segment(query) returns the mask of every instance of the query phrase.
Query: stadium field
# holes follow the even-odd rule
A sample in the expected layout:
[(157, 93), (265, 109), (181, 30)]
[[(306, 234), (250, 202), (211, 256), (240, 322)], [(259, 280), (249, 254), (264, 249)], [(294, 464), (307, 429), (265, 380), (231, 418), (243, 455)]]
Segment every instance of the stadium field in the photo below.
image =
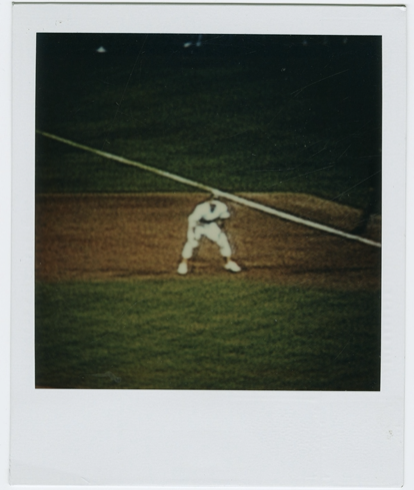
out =
[[(36, 109), (36, 128), (72, 141), (127, 158), (230, 192), (285, 192), (304, 193), (381, 214), (381, 37), (314, 36), (304, 40), (302, 36), (204, 36), (201, 48), (184, 49), (188, 35), (110, 35), (38, 34)], [(36, 192), (189, 192), (191, 188), (129, 168), (119, 166), (92, 155), (40, 136), (36, 138)], [(101, 44), (107, 49), (106, 53), (95, 52)]]
[[(189, 276), (177, 277), (176, 270), (186, 232), (186, 218), (189, 212), (204, 196), (196, 193), (143, 193), (135, 195), (46, 195), (38, 197), (36, 209), (36, 382), (38, 387), (73, 388), (196, 389), (272, 389), (379, 390), (380, 340), (380, 250), (293, 224), (231, 203), (233, 216), (226, 229), (243, 272), (234, 275), (224, 270), (222, 260), (212, 244), (203, 242)], [(358, 217), (358, 210), (307, 196), (291, 194), (255, 195), (248, 196), (295, 212), (303, 208), (315, 219), (330, 219), (331, 224), (351, 228)], [(375, 238), (380, 228), (373, 222), (369, 231)]]
[(381, 354), (381, 247), (371, 246), (289, 222), (229, 201), (230, 218), (224, 225), (235, 258), (243, 270), (233, 275), (225, 270), (215, 244), (203, 242), (191, 262), (189, 275), (182, 277), (176, 274), (190, 213), (206, 195), (191, 187), (45, 137), (44, 132), (183, 177), (370, 240), (381, 242), (381, 66), (381, 36), (255, 36), (203, 35), (199, 47), (186, 35), (126, 34), (37, 34), (36, 94), (35, 231), (36, 312), (35, 335), (35, 376), (37, 388), (321, 390), (379, 390)]

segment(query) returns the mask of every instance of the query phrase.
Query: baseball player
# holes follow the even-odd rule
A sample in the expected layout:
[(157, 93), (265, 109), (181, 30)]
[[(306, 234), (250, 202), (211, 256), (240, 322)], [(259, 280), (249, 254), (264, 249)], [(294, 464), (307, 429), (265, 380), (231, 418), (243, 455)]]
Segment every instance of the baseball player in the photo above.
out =
[(188, 274), (188, 260), (192, 257), (194, 249), (199, 246), (200, 239), (204, 236), (219, 246), (220, 253), (226, 260), (224, 267), (227, 270), (233, 272), (240, 272), (241, 268), (236, 262), (231, 259), (231, 248), (227, 236), (220, 226), (221, 220), (228, 219), (230, 214), (226, 205), (218, 200), (214, 195), (210, 199), (197, 205), (188, 218), (188, 223), (187, 240), (182, 251), (182, 260), (178, 268), (177, 272), (182, 275)]

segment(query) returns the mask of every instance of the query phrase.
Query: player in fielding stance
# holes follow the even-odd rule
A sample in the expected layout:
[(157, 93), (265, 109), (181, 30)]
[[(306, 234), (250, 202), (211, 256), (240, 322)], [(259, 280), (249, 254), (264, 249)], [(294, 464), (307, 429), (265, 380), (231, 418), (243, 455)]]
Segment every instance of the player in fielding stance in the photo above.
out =
[(240, 266), (231, 259), (231, 249), (228, 239), (226, 235), (219, 225), (221, 220), (230, 218), (230, 214), (226, 205), (213, 196), (210, 199), (197, 205), (194, 210), (188, 218), (188, 222), (187, 241), (183, 247), (182, 256), (182, 260), (178, 268), (177, 272), (182, 275), (188, 274), (188, 260), (192, 257), (194, 249), (199, 246), (200, 239), (204, 236), (219, 246), (220, 253), (226, 260), (224, 268), (232, 272), (241, 272)]

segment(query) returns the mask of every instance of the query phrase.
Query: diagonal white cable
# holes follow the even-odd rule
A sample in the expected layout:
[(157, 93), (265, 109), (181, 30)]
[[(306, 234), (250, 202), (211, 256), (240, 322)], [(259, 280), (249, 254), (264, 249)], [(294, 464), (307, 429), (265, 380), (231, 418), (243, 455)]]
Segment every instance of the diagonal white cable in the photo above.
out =
[(259, 211), (312, 228), (328, 233), (376, 247), (381, 247), (381, 243), (336, 229), (328, 226), (305, 219), (296, 216), (276, 209), (212, 187), (157, 168), (153, 167), (106, 152), (89, 147), (49, 133), (38, 130), (36, 132), (46, 137), (60, 142), (95, 154), (114, 161), (139, 168), (187, 185), (198, 188)]

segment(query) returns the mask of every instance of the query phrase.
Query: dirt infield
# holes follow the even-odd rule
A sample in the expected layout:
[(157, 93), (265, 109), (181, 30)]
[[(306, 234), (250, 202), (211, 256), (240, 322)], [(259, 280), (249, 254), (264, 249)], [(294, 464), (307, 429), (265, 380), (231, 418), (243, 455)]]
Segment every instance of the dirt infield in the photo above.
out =
[[(131, 195), (43, 195), (36, 198), (36, 279), (47, 281), (76, 280), (98, 280), (147, 277), (177, 277), (176, 270), (186, 236), (187, 218), (194, 206), (205, 198), (206, 194), (186, 193), (154, 193)], [(243, 272), (233, 277), (276, 282), (284, 284), (347, 289), (380, 289), (380, 249), (334, 236), (302, 226), (232, 203), (228, 203), (233, 217), (224, 225), (234, 250), (234, 256), (243, 268)], [(280, 194), (242, 194), (244, 196), (288, 212), (348, 231), (354, 228), (361, 214), (358, 210), (306, 195), (284, 193)], [(228, 276), (216, 246), (207, 241), (202, 243), (192, 263), (191, 273), (182, 280), (205, 276)], [(367, 231), (367, 237), (380, 240), (380, 219), (373, 219)]]

